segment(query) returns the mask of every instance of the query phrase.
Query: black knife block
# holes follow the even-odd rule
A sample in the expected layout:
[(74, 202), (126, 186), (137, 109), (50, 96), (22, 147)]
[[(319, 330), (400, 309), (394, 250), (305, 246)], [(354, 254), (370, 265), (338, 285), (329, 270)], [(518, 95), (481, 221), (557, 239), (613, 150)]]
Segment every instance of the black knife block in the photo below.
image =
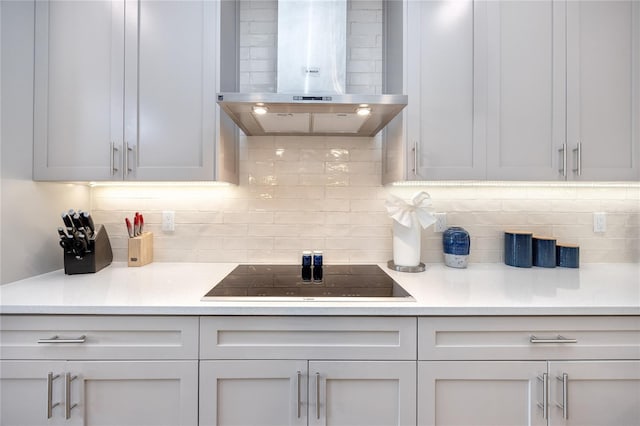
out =
[(94, 273), (111, 264), (113, 257), (112, 249), (108, 235), (103, 225), (98, 225), (93, 237), (89, 241), (87, 247), (87, 251), (84, 256), (80, 258), (71, 253), (64, 252), (64, 270), (66, 275), (90, 273)]

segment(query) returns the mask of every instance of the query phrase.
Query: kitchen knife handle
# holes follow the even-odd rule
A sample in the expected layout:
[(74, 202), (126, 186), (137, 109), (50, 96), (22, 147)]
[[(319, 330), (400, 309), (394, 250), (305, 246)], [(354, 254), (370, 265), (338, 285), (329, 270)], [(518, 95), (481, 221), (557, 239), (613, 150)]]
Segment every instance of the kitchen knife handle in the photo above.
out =
[(562, 154), (562, 166), (559, 170), (560, 174), (564, 177), (566, 178), (567, 174), (567, 144), (563, 143), (561, 148), (557, 151)]
[(89, 228), (92, 232), (92, 233), (95, 232), (95, 225), (91, 216), (88, 212), (83, 212), (82, 216), (83, 216), (85, 222)]
[(118, 172), (118, 168), (115, 167), (115, 160), (114, 158), (117, 152), (119, 151), (117, 146), (116, 146), (114, 142), (111, 142), (110, 145), (111, 153), (110, 160), (110, 164), (111, 174), (112, 176), (116, 174)]
[(60, 405), (59, 401), (58, 403), (53, 404), (52, 400), (53, 396), (53, 381), (61, 376), (57, 375), (54, 376), (52, 372), (49, 372), (47, 378), (47, 419), (52, 419), (52, 414), (53, 408)]
[(66, 373), (65, 378), (65, 417), (67, 420), (71, 418), (71, 410), (79, 405), (77, 404), (71, 404), (71, 382), (79, 377), (77, 375), (72, 377), (71, 373)]

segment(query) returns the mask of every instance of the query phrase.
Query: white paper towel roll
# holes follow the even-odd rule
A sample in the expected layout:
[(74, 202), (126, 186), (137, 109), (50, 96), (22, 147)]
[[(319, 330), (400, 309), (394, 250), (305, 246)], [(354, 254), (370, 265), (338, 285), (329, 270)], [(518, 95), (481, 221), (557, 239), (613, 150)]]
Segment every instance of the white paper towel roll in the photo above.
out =
[(397, 221), (393, 219), (393, 260), (396, 266), (409, 266), (411, 267), (420, 265), (421, 243), (421, 230), (418, 221), (414, 221), (410, 227), (404, 226)]

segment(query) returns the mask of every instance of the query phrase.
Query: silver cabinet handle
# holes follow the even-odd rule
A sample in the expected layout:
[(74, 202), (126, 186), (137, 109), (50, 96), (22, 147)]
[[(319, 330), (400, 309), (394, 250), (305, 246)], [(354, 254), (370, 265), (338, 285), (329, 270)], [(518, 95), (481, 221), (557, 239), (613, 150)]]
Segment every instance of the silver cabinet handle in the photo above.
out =
[(320, 373), (316, 372), (315, 374), (316, 382), (316, 418), (320, 420)]
[(418, 142), (414, 142), (414, 146), (412, 150), (414, 155), (414, 159), (413, 157), (414, 162), (414, 166), (412, 170), (414, 175), (414, 177), (418, 177)]
[(300, 399), (301, 391), (301, 371), (297, 371), (297, 385), (296, 383), (297, 389), (297, 418), (301, 418), (301, 397)]
[(110, 159), (110, 166), (111, 174), (112, 176), (116, 174), (118, 172), (118, 168), (115, 167), (115, 160), (114, 158), (117, 152), (119, 151), (117, 146), (116, 146), (114, 142), (111, 142), (110, 145), (111, 152)]
[(60, 405), (59, 401), (58, 403), (53, 404), (52, 400), (53, 396), (53, 381), (61, 376), (57, 375), (54, 376), (52, 372), (49, 372), (47, 378), (47, 419), (52, 419), (52, 414), (53, 408)]
[(556, 379), (562, 382), (562, 404), (555, 404), (562, 409), (563, 413), (563, 418), (568, 420), (568, 374), (563, 372), (562, 376), (557, 376)]
[(562, 176), (566, 178), (567, 174), (567, 144), (563, 142), (562, 146), (563, 147), (558, 150), (559, 153), (562, 153), (562, 166), (559, 170), (559, 172)]
[(79, 377), (77, 376), (72, 376), (71, 373), (66, 373), (65, 378), (65, 417), (67, 420), (71, 418), (71, 410), (79, 405), (77, 404), (71, 404), (71, 382)]
[(76, 343), (80, 344), (85, 343), (86, 339), (86, 335), (83, 335), (77, 338), (65, 339), (56, 335), (52, 337), (47, 339), (39, 339), (37, 343), (40, 344), (67, 344)]
[(549, 339), (539, 338), (534, 335), (530, 335), (530, 343), (535, 344), (553, 344), (557, 343), (562, 344), (573, 344), (577, 343), (577, 339), (573, 339), (562, 337), (564, 336), (559, 335), (555, 338)]
[(577, 176), (581, 176), (582, 172), (582, 161), (581, 156), (582, 158), (581, 152), (582, 152), (581, 148), (581, 144), (582, 143), (578, 142), (576, 148), (571, 151), (575, 153), (576, 153), (576, 163), (577, 167), (571, 170), (577, 174)]
[(126, 147), (125, 158), (125, 174), (128, 175), (131, 171), (132, 173), (132, 169), (130, 166), (129, 157), (129, 153), (133, 151), (133, 148), (130, 146), (128, 142), (126, 142), (125, 147)]
[(542, 403), (538, 403), (538, 405), (543, 411), (543, 417), (546, 421), (548, 418), (548, 374), (543, 372), (542, 376), (537, 377), (542, 383), (542, 388), (543, 394), (542, 399), (543, 399)]

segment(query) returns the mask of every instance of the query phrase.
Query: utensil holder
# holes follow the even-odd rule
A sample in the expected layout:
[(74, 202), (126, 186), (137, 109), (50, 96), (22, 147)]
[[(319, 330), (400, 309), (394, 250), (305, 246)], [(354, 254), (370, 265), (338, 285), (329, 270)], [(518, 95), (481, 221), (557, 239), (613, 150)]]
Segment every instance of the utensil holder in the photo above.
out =
[(94, 273), (111, 264), (113, 259), (113, 254), (109, 238), (104, 225), (98, 225), (94, 234), (87, 244), (87, 251), (81, 258), (70, 252), (64, 252), (64, 272), (68, 275), (90, 273)]
[(136, 267), (143, 266), (152, 262), (153, 260), (153, 233), (149, 232), (143, 232), (141, 235), (128, 239), (128, 267)]

